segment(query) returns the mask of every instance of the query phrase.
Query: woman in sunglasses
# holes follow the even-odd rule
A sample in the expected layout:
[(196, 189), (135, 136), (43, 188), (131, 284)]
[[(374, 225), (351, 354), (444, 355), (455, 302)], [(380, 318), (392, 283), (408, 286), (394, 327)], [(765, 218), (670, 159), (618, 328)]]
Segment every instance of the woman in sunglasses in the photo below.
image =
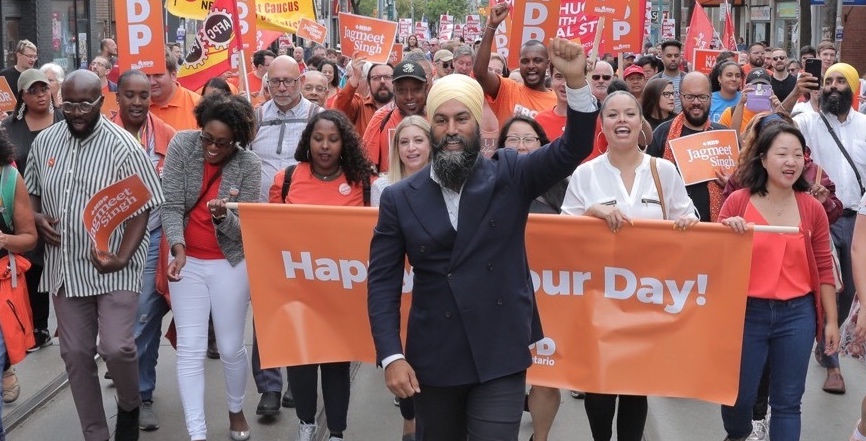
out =
[(172, 293), (172, 306), (177, 332), (177, 377), (188, 433), (192, 441), (206, 439), (204, 361), (208, 339), (208, 317), (212, 317), (225, 377), (230, 437), (236, 441), (248, 439), (251, 434), (242, 409), (249, 367), (244, 342), (245, 323), (250, 301), (249, 287), (238, 215), (226, 208), (226, 202), (259, 202), (261, 161), (248, 147), (255, 137), (255, 115), (250, 103), (240, 96), (216, 93), (204, 96), (193, 111), (200, 131), (184, 131), (177, 134), (170, 143), (163, 171), (163, 189), (166, 201), (162, 209), (163, 231), (173, 256), (166, 271)]

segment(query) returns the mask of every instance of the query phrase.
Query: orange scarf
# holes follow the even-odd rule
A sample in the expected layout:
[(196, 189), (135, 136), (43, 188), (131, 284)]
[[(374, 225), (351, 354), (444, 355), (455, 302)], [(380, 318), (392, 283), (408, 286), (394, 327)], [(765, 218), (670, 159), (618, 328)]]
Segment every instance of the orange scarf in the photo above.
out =
[[(709, 181), (707, 184), (709, 195), (710, 221), (716, 222), (722, 205), (722, 199), (723, 187), (716, 181)], [(669, 141), (678, 138), (682, 135), (682, 131), (685, 119), (684, 113), (679, 113), (672, 121), (667, 139)], [(671, 150), (666, 143), (664, 146), (663, 158), (672, 162), (676, 163)], [(710, 127), (710, 121), (708, 119), (701, 131), (707, 131)]]

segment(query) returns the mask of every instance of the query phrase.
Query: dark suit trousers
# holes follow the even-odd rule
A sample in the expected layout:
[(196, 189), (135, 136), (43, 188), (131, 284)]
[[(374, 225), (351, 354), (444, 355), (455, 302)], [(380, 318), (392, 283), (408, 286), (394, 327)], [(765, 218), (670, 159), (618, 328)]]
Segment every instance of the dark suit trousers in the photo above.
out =
[(420, 384), (421, 393), (414, 396), (420, 439), (427, 441), (517, 441), (524, 403), (526, 372), (521, 372), (482, 383), (449, 387), (437, 387)]

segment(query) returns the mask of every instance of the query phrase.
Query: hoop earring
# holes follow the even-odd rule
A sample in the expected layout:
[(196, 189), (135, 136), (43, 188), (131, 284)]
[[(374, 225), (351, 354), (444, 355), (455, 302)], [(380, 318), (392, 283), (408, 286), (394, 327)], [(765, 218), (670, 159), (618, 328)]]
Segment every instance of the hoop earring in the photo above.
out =
[(607, 149), (607, 146), (605, 146), (605, 150), (603, 151), (601, 150), (600, 141), (600, 136), (603, 136), (603, 132), (599, 132), (596, 136), (595, 138), (595, 142), (594, 147), (602, 154), (606, 153)]
[(23, 103), (23, 101), (17, 115), (17, 120), (21, 120), (23, 119), (26, 107), (26, 103)]
[(307, 152), (307, 156), (308, 162), (311, 162), (311, 149), (308, 149)]
[(641, 148), (640, 137), (643, 136), (645, 142), (646, 140), (647, 142), (647, 138), (643, 130), (642, 129), (639, 133), (638, 147), (640, 151), (645, 153), (648, 147), (648, 142), (643, 143), (643, 148)]

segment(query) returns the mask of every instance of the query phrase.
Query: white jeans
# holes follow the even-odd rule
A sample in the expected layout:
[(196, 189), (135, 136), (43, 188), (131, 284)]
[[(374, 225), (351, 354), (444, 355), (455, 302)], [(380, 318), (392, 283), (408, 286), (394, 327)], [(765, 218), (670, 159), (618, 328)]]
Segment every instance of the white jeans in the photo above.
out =
[(207, 433), (204, 413), (205, 387), (204, 360), (207, 347), (209, 316), (212, 316), (217, 343), (224, 369), (228, 407), (230, 412), (235, 413), (242, 410), (249, 365), (244, 344), (245, 321), (250, 302), (249, 287), (245, 260), (233, 267), (227, 260), (202, 260), (188, 256), (179, 281), (170, 283), (172, 308), (177, 332), (177, 379), (188, 431), (191, 439), (205, 439)]

